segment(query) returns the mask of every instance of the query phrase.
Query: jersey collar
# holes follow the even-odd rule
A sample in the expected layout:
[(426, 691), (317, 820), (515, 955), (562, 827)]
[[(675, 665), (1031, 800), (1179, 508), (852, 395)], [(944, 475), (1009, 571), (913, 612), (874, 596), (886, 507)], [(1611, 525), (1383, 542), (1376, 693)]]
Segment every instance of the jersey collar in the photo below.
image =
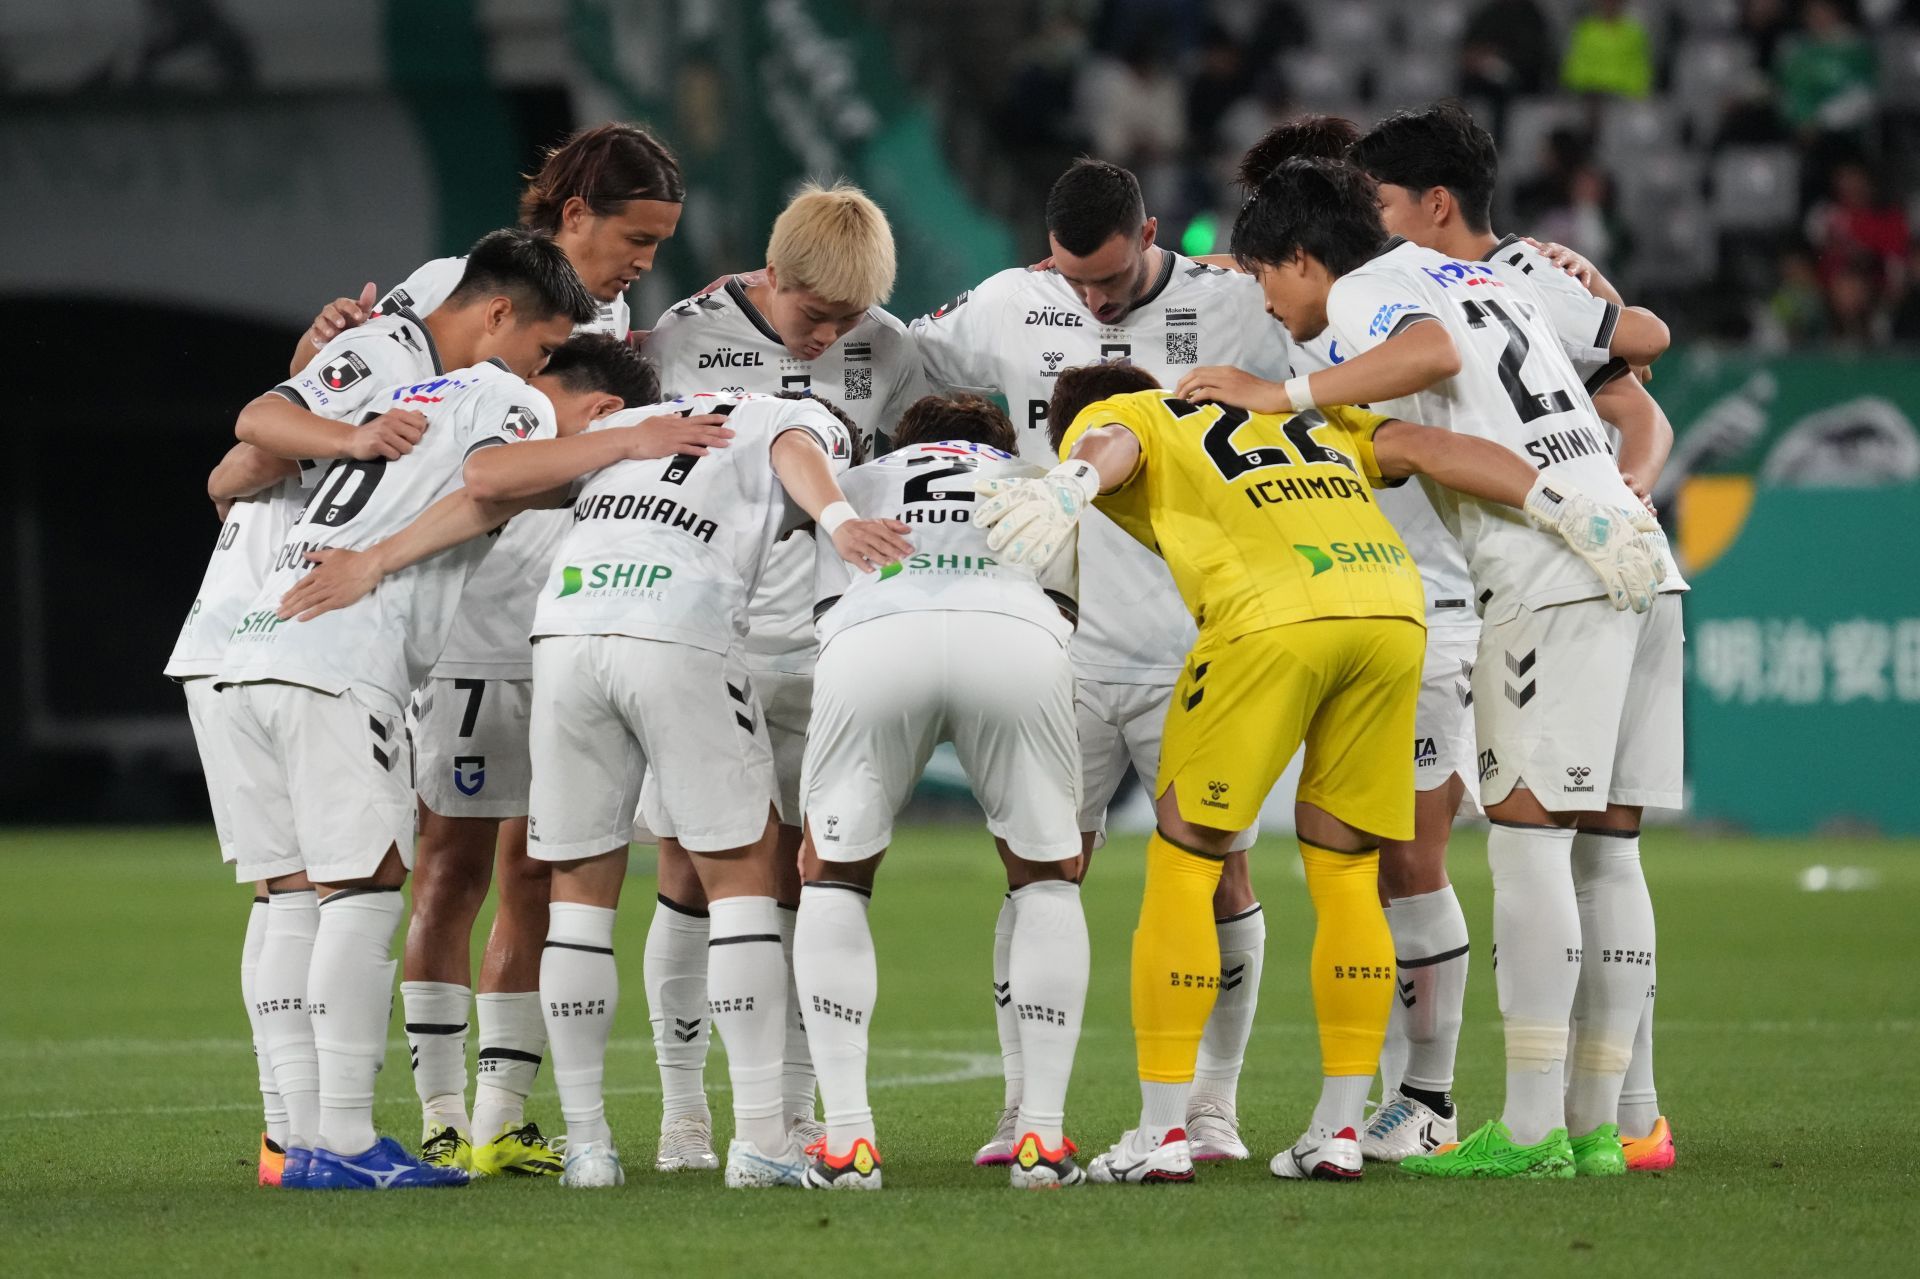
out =
[(484, 363), (495, 365), (503, 371), (511, 374), (512, 370), (504, 362), (500, 357), (497, 356), (488, 358)]
[(410, 324), (416, 329), (424, 341), (435, 374), (441, 374), (445, 372), (442, 359), (430, 329), (421, 317), (408, 307), (403, 306), (397, 308), (392, 314)]
[(728, 276), (725, 286), (725, 290), (745, 316), (761, 334), (777, 345), (785, 347), (784, 341), (749, 298), (739, 276)]
[(1495, 256), (1510, 247), (1521, 242), (1525, 238), (1517, 233), (1512, 233), (1503, 237), (1478, 260), (1492, 262)]
[(1128, 315), (1154, 302), (1166, 289), (1172, 281), (1176, 265), (1176, 255), (1173, 251), (1162, 248), (1162, 258), (1161, 269), (1156, 280), (1149, 290), (1133, 303), (1128, 310)]

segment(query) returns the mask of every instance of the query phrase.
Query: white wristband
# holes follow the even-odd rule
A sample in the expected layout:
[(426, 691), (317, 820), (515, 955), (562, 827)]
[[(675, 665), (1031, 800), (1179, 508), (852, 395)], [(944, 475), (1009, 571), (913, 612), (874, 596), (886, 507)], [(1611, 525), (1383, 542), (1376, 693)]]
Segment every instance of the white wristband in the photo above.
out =
[(851, 505), (843, 499), (832, 503), (821, 512), (816, 523), (831, 537), (841, 525), (850, 520), (858, 518), (857, 513)]
[(1317, 408), (1309, 387), (1310, 375), (1304, 374), (1289, 378), (1283, 385), (1293, 412), (1304, 412)]
[(1100, 475), (1090, 462), (1075, 458), (1061, 463), (1052, 469), (1048, 476), (1068, 480), (1079, 488), (1087, 502), (1092, 502), (1100, 490)]

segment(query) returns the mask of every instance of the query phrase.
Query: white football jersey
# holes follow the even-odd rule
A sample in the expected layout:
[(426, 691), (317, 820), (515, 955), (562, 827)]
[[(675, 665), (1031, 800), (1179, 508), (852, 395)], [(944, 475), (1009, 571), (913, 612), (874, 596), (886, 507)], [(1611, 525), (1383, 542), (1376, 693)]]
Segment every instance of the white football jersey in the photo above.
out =
[(824, 446), (836, 475), (851, 464), (852, 438), (842, 423), (818, 403), (767, 396), (730, 394), (683, 397), (664, 405), (628, 409), (595, 422), (589, 430), (631, 425), (663, 413), (727, 413), (734, 436), (728, 448), (704, 455), (620, 462), (587, 476), (572, 501), (572, 523), (553, 559), (536, 607), (532, 636), (614, 634), (669, 641), (724, 653), (737, 646), (747, 626), (747, 605), (760, 581), (774, 542), (808, 518), (787, 496), (770, 462), (773, 443), (790, 430), (805, 430)]
[[(786, 390), (813, 390), (849, 414), (872, 449), (875, 436), (889, 432), (907, 407), (929, 392), (913, 342), (902, 322), (878, 306), (870, 308), (864, 319), (813, 362), (794, 357), (746, 293), (761, 278), (758, 274), (734, 275), (664, 311), (646, 339), (645, 352), (656, 365), (666, 395), (689, 395), (704, 391), (769, 394)], [(814, 551), (805, 538), (792, 537), (775, 547), (749, 608), (748, 637), (743, 650), (754, 667), (800, 674), (811, 673), (815, 648), (811, 610)]]
[[(309, 488), (325, 473), (322, 464), (302, 461), (300, 474), (233, 504), (164, 674), (178, 679), (217, 675), (235, 626), (254, 599), (285, 536), (297, 518)], [(415, 382), (441, 371), (431, 337), (414, 313), (401, 311), (332, 338), (300, 374), (273, 388), (273, 392), (321, 416), (358, 421), (372, 397), (398, 384)]]
[[(1291, 353), (1284, 328), (1266, 314), (1261, 290), (1253, 278), (1163, 251), (1159, 276), (1118, 324), (1100, 325), (1056, 271), (1020, 268), (1002, 271), (911, 326), (929, 377), (937, 386), (1005, 395), (1021, 435), (1021, 456), (1048, 468), (1059, 461), (1047, 440), (1047, 408), (1054, 378), (1065, 368), (1123, 357), (1150, 372), (1170, 390), (1193, 365), (1230, 364), (1275, 381), (1288, 377)], [(1196, 634), (1164, 562), (1094, 509), (1082, 518), (1080, 535), (1081, 615), (1072, 647), (1075, 666), (1085, 678), (1113, 683), (1162, 683), (1175, 678)]]
[(913, 554), (872, 574), (858, 571), (840, 556), (827, 537), (816, 539), (816, 628), (822, 647), (847, 628), (875, 618), (908, 611), (994, 612), (1035, 622), (1064, 645), (1071, 636), (1077, 596), (1076, 549), (1070, 542), (1040, 573), (1003, 563), (988, 549), (987, 536), (970, 521), (976, 505), (975, 480), (990, 478), (1034, 478), (1042, 469), (999, 450), (969, 441), (914, 444), (852, 469), (840, 481), (850, 503), (869, 518), (895, 518), (910, 526)]
[[(1373, 495), (1416, 561), (1421, 576), (1429, 637), (1434, 640), (1472, 638), (1479, 634), (1480, 624), (1472, 603), (1474, 594), (1465, 554), (1456, 535), (1443, 522), (1423, 476), (1404, 483), (1374, 491)], [(1301, 376), (1345, 362), (1346, 352), (1328, 330), (1312, 340), (1295, 343), (1294, 372)]]
[[(463, 255), (427, 261), (375, 303), (375, 314), (386, 314), (398, 308), (408, 309), (420, 316), (426, 316), (445, 302), (458, 285), (465, 271), (467, 258)], [(577, 326), (576, 332), (595, 332), (625, 338), (631, 327), (631, 310), (624, 294), (611, 301), (598, 303), (598, 312), (593, 320)]]
[(1563, 348), (1590, 397), (1629, 368), (1624, 360), (1614, 357), (1609, 349), (1622, 308), (1591, 293), (1518, 234), (1503, 237), (1483, 258), (1499, 278), (1534, 301), (1541, 316), (1559, 337)]
[(275, 609), (283, 595), (310, 569), (304, 553), (327, 546), (361, 550), (403, 529), (438, 500), (462, 487), (464, 460), (479, 448), (556, 435), (554, 410), (547, 396), (492, 361), (419, 383), (388, 388), (368, 408), (402, 407), (420, 410), (430, 423), (419, 444), (397, 461), (336, 461), (330, 466), (276, 554), (271, 570), (235, 630), (220, 675), (223, 684), (276, 679), (336, 694), (351, 688), (398, 711), (441, 654), (470, 575), (485, 555), (491, 538), (478, 538), (435, 555), (384, 579), (372, 593), (351, 605), (306, 622), (278, 620)]
[[(1381, 413), (1477, 436), (1503, 444), (1569, 486), (1626, 510), (1640, 505), (1620, 476), (1608, 437), (1558, 336), (1531, 296), (1504, 282), (1484, 263), (1464, 263), (1397, 239), (1377, 257), (1335, 282), (1328, 298), (1329, 336), (1354, 356), (1375, 347), (1414, 322), (1438, 322), (1445, 326), (1460, 353), (1461, 372), (1427, 390), (1370, 407)], [(1556, 536), (1533, 528), (1520, 511), (1429, 486), (1437, 511), (1462, 541), (1475, 588), (1475, 608), (1489, 621), (1503, 620), (1522, 607), (1543, 607), (1604, 594), (1591, 569)], [(1661, 590), (1685, 589), (1685, 583), (1671, 570)]]
[[(473, 576), (442, 653), (429, 675), (440, 678), (531, 679), (531, 647), (528, 635), (537, 592), (568, 522), (563, 511), (528, 511), (516, 516), (494, 540), (491, 549)], [(423, 316), (438, 308), (457, 286), (465, 270), (466, 257), (451, 257), (428, 261), (376, 303), (376, 313), (404, 306)], [(576, 326), (575, 333), (603, 333), (625, 339), (631, 326), (631, 312), (624, 295), (600, 305), (596, 318)]]

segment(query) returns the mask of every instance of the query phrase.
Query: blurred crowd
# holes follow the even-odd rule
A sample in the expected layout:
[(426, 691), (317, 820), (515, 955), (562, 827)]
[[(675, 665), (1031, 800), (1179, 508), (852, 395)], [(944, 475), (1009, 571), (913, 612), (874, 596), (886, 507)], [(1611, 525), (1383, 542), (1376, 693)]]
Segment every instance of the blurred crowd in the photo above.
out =
[(1166, 237), (1196, 253), (1221, 248), (1240, 196), (1230, 180), (1234, 159), (1270, 125), (1302, 111), (1337, 112), (1365, 124), (1394, 108), (1458, 95), (1501, 140), (1503, 175), (1500, 227), (1571, 244), (1668, 315), (1682, 337), (1745, 341), (1776, 349), (1818, 342), (1867, 349), (1920, 341), (1920, 261), (1912, 231), (1920, 206), (1920, 0), (1346, 0), (1031, 0), (1028, 24), (992, 112), (995, 140), (1031, 190), (1042, 191), (1070, 155), (1087, 150), (1135, 169)]

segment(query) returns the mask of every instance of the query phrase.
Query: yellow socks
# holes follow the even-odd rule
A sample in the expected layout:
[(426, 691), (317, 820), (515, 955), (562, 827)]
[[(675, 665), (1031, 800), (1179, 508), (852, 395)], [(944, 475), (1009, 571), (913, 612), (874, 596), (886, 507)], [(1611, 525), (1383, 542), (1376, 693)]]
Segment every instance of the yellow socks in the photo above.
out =
[[(1220, 974), (1220, 955), (1211, 902), (1223, 871), (1224, 860), (1193, 853), (1174, 845), (1156, 830), (1147, 843), (1145, 891), (1132, 949), (1132, 1007), (1140, 1079), (1152, 1083), (1184, 1083), (1193, 1080), (1199, 1043), (1216, 998)], [(1386, 943), (1387, 971), (1392, 971), (1391, 942)], [(1386, 929), (1376, 901), (1375, 914), (1383, 936)], [(1383, 1034), (1387, 1005), (1379, 1007)], [(1381, 1034), (1375, 1034), (1374, 1053), (1377, 1058)]]
[[(1378, 852), (1333, 852), (1302, 841), (1300, 845), (1308, 891), (1316, 912), (1316, 930), (1311, 959), (1311, 982), (1325, 1076), (1371, 1076), (1377, 1066), (1391, 1005), (1395, 966), (1393, 942), (1377, 892)], [(1136, 957), (1136, 1026), (1139, 1022), (1139, 965)]]

